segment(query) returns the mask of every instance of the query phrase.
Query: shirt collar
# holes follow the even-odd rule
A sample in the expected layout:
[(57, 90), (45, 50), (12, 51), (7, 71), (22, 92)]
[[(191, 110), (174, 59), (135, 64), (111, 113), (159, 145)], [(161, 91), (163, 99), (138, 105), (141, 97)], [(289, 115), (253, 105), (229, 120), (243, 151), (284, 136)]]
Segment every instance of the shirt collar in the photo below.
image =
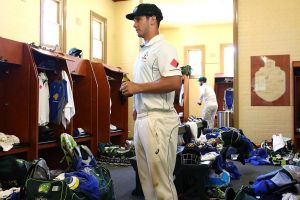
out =
[(145, 46), (150, 46), (157, 42), (158, 42), (164, 39), (164, 36), (162, 34), (158, 34), (160, 35), (157, 35), (151, 39), (148, 43), (143, 43), (145, 44), (141, 45), (141, 49), (142, 48)]

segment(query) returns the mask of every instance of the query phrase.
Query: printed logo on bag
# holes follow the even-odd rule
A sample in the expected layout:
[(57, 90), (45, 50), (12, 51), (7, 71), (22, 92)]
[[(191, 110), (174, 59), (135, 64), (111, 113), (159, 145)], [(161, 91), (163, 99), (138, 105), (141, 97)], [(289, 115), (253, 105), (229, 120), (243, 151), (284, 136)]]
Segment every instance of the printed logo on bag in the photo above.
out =
[(44, 183), (40, 185), (38, 189), (38, 192), (43, 193), (48, 193), (50, 189), (51, 185), (50, 183)]
[(60, 186), (53, 186), (52, 189), (53, 193), (54, 192), (60, 191)]

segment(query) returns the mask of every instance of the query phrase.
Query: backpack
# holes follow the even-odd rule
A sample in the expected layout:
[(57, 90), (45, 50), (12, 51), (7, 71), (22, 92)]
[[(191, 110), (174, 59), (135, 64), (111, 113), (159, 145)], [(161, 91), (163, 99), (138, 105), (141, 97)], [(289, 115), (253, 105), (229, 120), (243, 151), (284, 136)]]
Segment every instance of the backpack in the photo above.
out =
[[(93, 154), (89, 148), (85, 145), (77, 145), (72, 136), (66, 133), (61, 134), (61, 146), (65, 155), (66, 160), (69, 160), (68, 164), (68, 168), (70, 172), (80, 173), (80, 171), (85, 171), (92, 175), (97, 179), (99, 188), (99, 200), (113, 200), (115, 199), (113, 182), (110, 173), (108, 169), (102, 166), (98, 165), (98, 164)], [(82, 193), (83, 192), (75, 189), (74, 192)]]
[(24, 200), (28, 192), (27, 190), (26, 183), (28, 179), (32, 178), (36, 179), (49, 180), (50, 178), (50, 172), (45, 160), (42, 158), (37, 159), (39, 160), (34, 160), (32, 163), (25, 176), (22, 184), (20, 188), (20, 198)]
[(30, 162), (27, 161), (13, 156), (3, 156), (5, 157), (0, 157), (0, 181), (2, 189), (8, 189), (14, 187), (20, 187), (22, 184), (25, 177), (26, 173), (30, 166)]
[(57, 200), (85, 200), (79, 197), (71, 190), (66, 182), (62, 180), (50, 180), (50, 171), (45, 161), (42, 157), (37, 160), (33, 161), (31, 166), (27, 172), (23, 183), (20, 189), (19, 200), (34, 200), (38, 199)]

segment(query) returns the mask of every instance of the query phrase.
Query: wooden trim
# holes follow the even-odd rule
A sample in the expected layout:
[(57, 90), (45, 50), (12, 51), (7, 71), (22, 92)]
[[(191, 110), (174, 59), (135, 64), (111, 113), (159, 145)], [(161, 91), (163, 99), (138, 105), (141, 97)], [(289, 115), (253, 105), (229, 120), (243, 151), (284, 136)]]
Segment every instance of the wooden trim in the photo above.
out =
[(227, 44), (220, 44), (220, 72), (223, 73), (224, 73), (224, 67), (225, 69), (224, 62), (224, 50), (225, 48), (233, 46), (233, 44), (229, 43), (225, 43)]
[[(107, 61), (107, 19), (96, 13), (97, 12), (90, 11), (90, 58), (91, 62), (97, 62), (106, 63)], [(95, 20), (96, 20), (103, 24), (104, 31), (103, 34), (103, 44), (102, 59), (99, 59), (93, 58), (92, 52), (93, 48), (93, 40), (92, 35), (93, 31), (92, 26), (92, 21)], [(102, 34), (102, 33), (103, 32), (99, 33)]]
[(184, 97), (184, 106), (183, 104), (184, 109), (183, 116), (184, 122), (187, 122), (188, 121), (189, 113), (189, 76), (184, 75), (184, 94), (185, 92)]
[(300, 61), (293, 61), (292, 64), (293, 68), (295, 68), (300, 67)]
[[(205, 57), (206, 53), (205, 52), (205, 45), (193, 45), (191, 46), (184, 46), (184, 64), (187, 65), (189, 61), (188, 58), (188, 51), (193, 50), (198, 50), (200, 49), (202, 53), (202, 58), (203, 58), (201, 63), (202, 67), (202, 75), (205, 75), (205, 62), (206, 64)], [(191, 75), (190, 78), (198, 78), (194, 75)]]
[[(58, 6), (58, 15), (59, 33), (59, 44), (58, 44), (60, 49), (59, 50), (63, 52), (67, 51), (66, 50), (66, 4), (66, 0), (55, 0)], [(41, 0), (40, 3), (40, 14), (41, 12), (40, 19), (40, 45), (52, 49), (57, 47), (55, 46), (47, 44), (44, 44), (42, 39), (43, 35), (43, 24), (42, 20), (44, 17), (44, 12), (43, 5), (45, 0)]]
[(233, 29), (233, 45), (235, 50), (234, 53), (234, 78), (233, 82), (234, 94), (234, 103), (233, 126), (235, 127), (239, 127), (239, 93), (238, 80), (239, 82), (238, 75), (238, 0), (233, 0), (233, 14), (234, 18)]

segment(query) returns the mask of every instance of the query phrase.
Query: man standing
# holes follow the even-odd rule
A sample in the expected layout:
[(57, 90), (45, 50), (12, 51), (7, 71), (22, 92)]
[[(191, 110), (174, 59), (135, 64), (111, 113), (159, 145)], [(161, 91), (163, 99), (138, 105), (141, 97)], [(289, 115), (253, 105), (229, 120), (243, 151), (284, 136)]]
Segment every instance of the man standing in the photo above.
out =
[(180, 122), (178, 115), (174, 107), (174, 102), (175, 90), (180, 90), (181, 80), (181, 71), (178, 65), (178, 57), (175, 49), (167, 43), (163, 36), (159, 34), (159, 28), (160, 22), (163, 18), (161, 10), (154, 4), (148, 4), (144, 3), (137, 6), (132, 13), (126, 15), (126, 18), (134, 21), (134, 27), (138, 36), (144, 39), (144, 43), (141, 47), (140, 52), (135, 64), (134, 73), (134, 81), (127, 81), (122, 84), (120, 90), (126, 96), (130, 96), (134, 95), (134, 106), (133, 115), (135, 120), (134, 135), (134, 139), (138, 171), (140, 180), (144, 194), (146, 200), (178, 200), (176, 189), (173, 180), (173, 172), (175, 167), (177, 146), (178, 127)]
[(218, 107), (218, 105), (215, 92), (213, 88), (206, 84), (207, 78), (205, 77), (200, 77), (198, 80), (200, 84), (200, 97), (198, 103), (198, 105), (202, 105), (203, 100), (204, 102), (204, 108), (202, 112), (202, 118), (208, 122), (208, 127), (210, 128), (214, 128), (214, 121)]

